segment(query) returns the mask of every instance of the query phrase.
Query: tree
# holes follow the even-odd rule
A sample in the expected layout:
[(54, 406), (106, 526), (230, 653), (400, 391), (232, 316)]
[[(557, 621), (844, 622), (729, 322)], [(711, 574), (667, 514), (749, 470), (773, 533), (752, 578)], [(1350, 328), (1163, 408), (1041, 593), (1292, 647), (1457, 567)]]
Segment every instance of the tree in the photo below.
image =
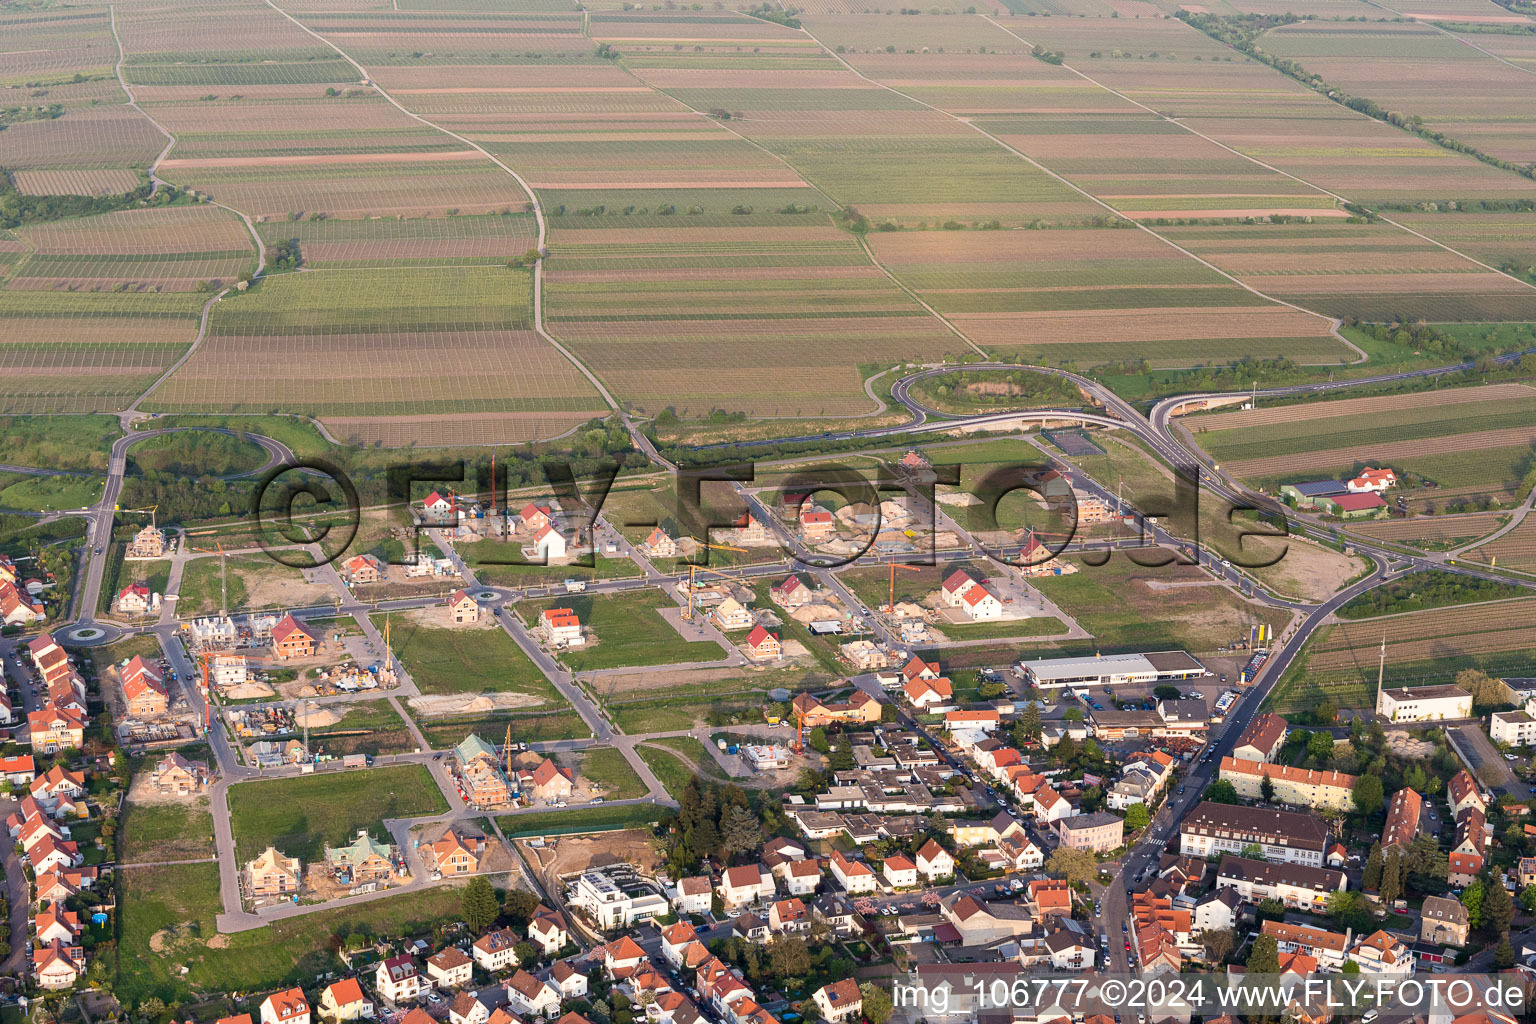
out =
[(516, 926), (523, 927), (530, 923), (540, 903), (538, 897), (529, 891), (513, 887), (508, 890), (503, 900), (502, 907), (503, 912)]
[(1261, 934), (1255, 938), (1246, 963), (1246, 967), (1248, 975), (1261, 974), (1279, 974), (1278, 945), (1274, 936)]
[(1378, 892), (1382, 903), (1390, 905), (1402, 895), (1403, 883), (1403, 871), (1402, 860), (1398, 850), (1394, 848), (1385, 854), (1381, 878), (1378, 888)]
[(1381, 778), (1373, 774), (1365, 774), (1358, 779), (1352, 791), (1353, 801), (1357, 810), (1363, 815), (1368, 817), (1376, 813), (1384, 804), (1384, 792)]
[(1150, 814), (1145, 804), (1137, 801), (1128, 807), (1125, 814), (1125, 827), (1132, 831), (1138, 831), (1147, 827), (1150, 822)]
[(1523, 909), (1529, 914), (1536, 914), (1536, 883), (1525, 887), (1520, 894), (1519, 901)]
[(535, 963), (538, 957), (538, 950), (532, 943), (525, 940), (514, 945), (514, 953), (519, 964), (525, 966)]
[(1371, 890), (1377, 889), (1380, 885), (1384, 862), (1382, 849), (1379, 842), (1372, 845), (1367, 860), (1363, 869), (1361, 884), (1364, 889)]
[(1247, 859), (1254, 860), (1265, 860), (1264, 847), (1258, 843), (1251, 843), (1244, 846), (1241, 851), (1241, 856)]
[(893, 1012), (893, 1001), (891, 995), (884, 987), (867, 982), (860, 986), (863, 1018), (871, 1024), (886, 1024)]
[(1327, 732), (1319, 732), (1312, 735), (1308, 742), (1307, 750), (1310, 756), (1320, 762), (1325, 762), (1332, 758), (1333, 754), (1334, 743), (1332, 735)]
[(819, 726), (812, 729), (807, 738), (807, 742), (813, 750), (825, 755), (831, 752), (831, 746), (825, 730)]
[(726, 850), (732, 853), (744, 853), (755, 849), (762, 844), (762, 828), (756, 817), (747, 809), (738, 806), (732, 808), (723, 816), (721, 824), (721, 837)]
[(1261, 800), (1267, 803), (1273, 800), (1275, 788), (1269, 773), (1266, 770), (1261, 777), (1260, 792)]
[(1180, 698), (1181, 694), (1178, 688), (1171, 684), (1160, 684), (1153, 689), (1153, 696), (1158, 700), (1175, 700)]
[(1062, 716), (1063, 720), (1071, 722), (1081, 722), (1083, 719), (1083, 713), (1079, 708), (1069, 708), (1064, 711)]
[(1503, 769), (1496, 763), (1492, 761), (1484, 761), (1477, 766), (1476, 773), (1477, 780), (1485, 787), (1491, 789), (1501, 785), (1504, 779)]
[(1507, 936), (1514, 913), (1514, 906), (1512, 898), (1503, 884), (1497, 881), (1487, 887), (1484, 903), (1484, 917), (1495, 934)]
[(790, 935), (779, 935), (768, 946), (770, 968), (776, 978), (801, 977), (809, 973), (814, 964), (808, 947), (801, 937)]
[(1078, 850), (1067, 847), (1060, 847), (1050, 856), (1045, 865), (1048, 874), (1064, 877), (1067, 881), (1084, 884), (1096, 878), (1098, 873), (1098, 866), (1093, 854), (1085, 850)]
[(1283, 921), (1286, 911), (1284, 903), (1276, 897), (1268, 897), (1258, 902), (1256, 907), (1259, 918), (1268, 920)]
[(1352, 975), (1357, 975), (1361, 973), (1361, 969), (1360, 964), (1356, 961), (1350, 958), (1341, 969), (1341, 974)]
[(1033, 702), (1029, 702), (1015, 727), (1015, 737), (1020, 746), (1040, 741), (1043, 731), (1042, 722), (1039, 707)]
[(496, 920), (500, 912), (500, 904), (489, 881), (483, 877), (475, 877), (461, 891), (460, 902), (461, 915), (471, 931), (477, 934), (484, 931)]
[(1230, 956), (1237, 946), (1237, 933), (1232, 930), (1222, 930), (1208, 929), (1201, 932), (1200, 941), (1207, 958), (1213, 964), (1221, 964)]
[(1236, 804), (1240, 802), (1233, 784), (1226, 780), (1216, 780), (1207, 786), (1202, 795), (1206, 801), (1224, 804)]
[(1507, 936), (1501, 938), (1494, 951), (1494, 962), (1496, 967), (1501, 970), (1507, 969), (1513, 966), (1515, 961), (1515, 954)]
[(1464, 889), (1461, 895), (1461, 901), (1466, 909), (1470, 926), (1475, 929), (1481, 926), (1484, 916), (1485, 891), (1483, 883), (1480, 879), (1476, 879)]

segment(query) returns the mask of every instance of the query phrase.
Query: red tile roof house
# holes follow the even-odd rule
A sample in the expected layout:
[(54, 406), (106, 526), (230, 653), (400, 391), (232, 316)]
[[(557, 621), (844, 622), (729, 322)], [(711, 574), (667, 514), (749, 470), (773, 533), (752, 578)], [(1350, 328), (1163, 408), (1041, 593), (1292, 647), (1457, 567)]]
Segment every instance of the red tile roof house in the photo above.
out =
[(281, 660), (312, 656), (315, 652), (319, 639), (289, 613), (272, 628), (272, 646), (275, 657)]
[(260, 1005), (259, 1018), (261, 1024), (310, 1024), (310, 1007), (301, 989), (293, 988), (269, 995)]
[(414, 1002), (426, 988), (411, 955), (401, 954), (380, 962), (375, 973), (375, 989), (381, 997), (391, 1004)]
[(484, 934), (472, 945), (472, 952), (475, 960), (486, 972), (495, 974), (517, 966), (519, 962), (514, 949), (519, 940), (516, 934), (509, 929), (504, 928)]
[(770, 588), (770, 600), (776, 606), (792, 609), (802, 607), (813, 602), (815, 598), (811, 588), (797, 575), (792, 574)]
[(541, 907), (536, 913), (528, 929), (528, 940), (548, 955), (555, 955), (570, 942), (570, 933), (562, 915), (553, 910)]
[(862, 999), (858, 984), (854, 979), (844, 978), (829, 984), (816, 991), (813, 996), (813, 1002), (824, 1019), (835, 1023), (855, 1019), (862, 1011)]
[(472, 978), (473, 960), (461, 950), (453, 946), (449, 946), (427, 958), (427, 977), (437, 988), (455, 988), (469, 983)]
[(764, 626), (758, 624), (748, 635), (745, 642), (748, 654), (752, 657), (760, 659), (779, 658), (782, 654), (782, 646), (777, 635), (768, 631)]

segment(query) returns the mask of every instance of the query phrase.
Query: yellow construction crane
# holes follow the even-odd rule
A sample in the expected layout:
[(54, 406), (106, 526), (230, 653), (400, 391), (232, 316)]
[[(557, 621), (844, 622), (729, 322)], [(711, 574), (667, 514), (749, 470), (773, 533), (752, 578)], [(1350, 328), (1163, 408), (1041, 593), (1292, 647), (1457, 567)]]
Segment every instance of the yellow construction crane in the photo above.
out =
[[(682, 615), (683, 621), (691, 621), (695, 601), (694, 596), (696, 574), (700, 572), (712, 574), (728, 580), (738, 580), (738, 578), (712, 569), (700, 567), (690, 563), (689, 570), (688, 590)], [(716, 544), (705, 541), (694, 539), (696, 544), (704, 548), (730, 551), (742, 553), (748, 553), (746, 549), (742, 548)]]
[(157, 511), (158, 505), (141, 508), (131, 509), (123, 509), (120, 504), (114, 504), (114, 512), (129, 514), (148, 513), (151, 518), (151, 526), (155, 528), (156, 524), (155, 514)]

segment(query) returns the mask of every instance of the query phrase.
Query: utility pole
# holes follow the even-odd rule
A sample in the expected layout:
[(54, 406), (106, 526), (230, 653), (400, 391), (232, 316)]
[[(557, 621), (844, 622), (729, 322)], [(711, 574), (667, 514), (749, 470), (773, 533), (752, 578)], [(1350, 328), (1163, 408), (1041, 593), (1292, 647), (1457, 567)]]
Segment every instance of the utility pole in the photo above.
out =
[(219, 544), (221, 580), (221, 601), (220, 608), (221, 618), (227, 618), (228, 614), (227, 601), (227, 558), (222, 548), (222, 544)]
[(1382, 690), (1384, 678), (1384, 669), (1386, 646), (1385, 640), (1386, 636), (1384, 629), (1380, 646), (1378, 676), (1378, 683), (1376, 695), (1376, 706), (1380, 707), (1380, 698)]

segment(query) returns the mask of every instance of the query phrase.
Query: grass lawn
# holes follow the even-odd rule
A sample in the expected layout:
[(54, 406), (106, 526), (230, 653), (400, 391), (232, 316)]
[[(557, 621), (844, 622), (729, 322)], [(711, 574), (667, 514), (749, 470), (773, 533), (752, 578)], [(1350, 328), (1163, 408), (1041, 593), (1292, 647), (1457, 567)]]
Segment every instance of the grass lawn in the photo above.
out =
[(190, 617), (216, 613), (220, 606), (221, 594), (227, 594), (228, 607), (231, 611), (243, 607), (247, 599), (247, 590), (240, 570), (249, 561), (249, 569), (256, 570), (255, 560), (227, 558), (227, 572), (221, 571), (220, 559), (216, 557), (205, 557), (189, 561), (185, 565), (178, 592), (177, 610), (180, 615)]
[(677, 800), (690, 781), (698, 774), (694, 768), (685, 761), (680, 753), (643, 745), (636, 748), (641, 757), (654, 772), (672, 797)]
[(964, 640), (1050, 637), (1068, 632), (1067, 626), (1055, 617), (1034, 617), (1014, 620), (952, 623), (944, 622), (936, 627), (951, 640)]
[[(496, 691), (512, 691), (536, 697), (545, 702), (561, 702), (559, 693), (515, 642), (499, 625), (452, 628), (432, 627), (398, 615), (391, 619), (391, 641), (395, 652), (422, 692), (432, 694), (477, 693)], [(375, 614), (372, 619), (381, 630), (385, 616)]]
[(238, 857), (243, 861), (253, 857), (270, 845), (307, 862), (322, 857), (325, 844), (338, 845), (353, 838), (359, 829), (368, 829), (378, 838), (384, 838), (381, 819), (411, 817), (441, 813), (449, 807), (426, 767), (412, 764), (363, 771), (250, 782), (231, 787), (228, 795)]
[(220, 908), (216, 863), (138, 868), (123, 871), (119, 880), (118, 943), (115, 994), (125, 1005), (134, 1005), (154, 995), (166, 1002), (182, 1002), (199, 992), (258, 991), (313, 982), (318, 975), (343, 968), (329, 946), (335, 933), (364, 930), (382, 936), (429, 936), (435, 926), (460, 916), (458, 889), (451, 887), (435, 887), (379, 899), (344, 909), (317, 912), (226, 936), (217, 934), (213, 918)]
[(605, 805), (558, 811), (502, 816), (496, 821), (508, 837), (522, 836), (551, 835), (620, 829), (649, 824), (659, 820), (669, 809), (655, 804), (643, 803), (620, 805)]
[(660, 696), (627, 703), (611, 702), (607, 705), (616, 724), (624, 733), (644, 733), (693, 728), (699, 722), (720, 721), (726, 719), (762, 722), (761, 708), (767, 701), (761, 690), (711, 696), (704, 695), (691, 699), (685, 695)]
[(213, 824), (206, 797), (196, 797), (181, 803), (141, 804), (129, 803), (122, 819), (118, 842), (120, 859), (124, 864), (209, 857), (214, 856)]
[(267, 454), (259, 444), (247, 438), (210, 431), (184, 431), (157, 436), (139, 442), (130, 449), (129, 460), (133, 469), (141, 473), (151, 472), (177, 477), (224, 476), (254, 471), (267, 463)]
[(102, 478), (67, 476), (32, 476), (5, 474), (5, 480), (13, 481), (0, 490), (0, 507), (29, 511), (34, 511), (81, 508), (92, 504), (100, 499), (104, 482)]
[(676, 607), (675, 603), (662, 591), (647, 591), (618, 595), (572, 594), (558, 599), (518, 604), (517, 611), (529, 625), (536, 623), (541, 612), (549, 608), (570, 607), (596, 637), (588, 648), (565, 651), (559, 659), (573, 671), (717, 660), (726, 656), (725, 652), (712, 641), (687, 642), (661, 615), (661, 610)]
[(611, 747), (593, 747), (579, 754), (580, 761), (576, 771), (592, 783), (602, 785), (604, 798), (610, 800), (634, 799), (646, 795), (647, 788), (619, 749)]
[(65, 470), (106, 470), (111, 446), (122, 433), (117, 416), (73, 415), (45, 416), (0, 416), (0, 450), (5, 453), (4, 462), (12, 465)]
[(499, 743), (503, 739), (510, 723), (513, 741), (533, 743), (564, 739), (589, 738), (592, 731), (574, 709), (547, 713), (512, 715), (489, 715), (480, 717), (437, 719), (417, 717), (416, 721), (434, 749), (445, 749), (457, 744), (471, 732), (478, 733), (482, 738)]
[(136, 655), (158, 662), (163, 653), (157, 637), (151, 634), (144, 634), (125, 638), (105, 647), (86, 648), (87, 656), (92, 659), (99, 679), (102, 672), (108, 667), (120, 664)]
[(1076, 574), (1035, 578), (1033, 584), (1094, 636), (1094, 640), (1062, 645), (1073, 653), (1140, 651), (1180, 648), (1192, 651), (1208, 651), (1247, 634), (1249, 625), (1265, 620), (1277, 628), (1287, 620), (1279, 611), (1240, 601), (1225, 587), (1217, 585), (1156, 589), (1148, 583), (1208, 580), (1210, 575), (1195, 567), (1170, 565), (1157, 568), (1138, 567), (1118, 552), (1104, 566), (1096, 567), (1071, 559), (1080, 568)]
[(569, 579), (581, 580), (635, 578), (641, 575), (639, 567), (627, 558), (614, 559), (596, 555), (594, 567), (526, 564), (519, 561), (522, 557), (518, 543), (487, 539), (455, 545), (455, 550), (471, 568), (481, 583), (512, 587), (545, 586)]

